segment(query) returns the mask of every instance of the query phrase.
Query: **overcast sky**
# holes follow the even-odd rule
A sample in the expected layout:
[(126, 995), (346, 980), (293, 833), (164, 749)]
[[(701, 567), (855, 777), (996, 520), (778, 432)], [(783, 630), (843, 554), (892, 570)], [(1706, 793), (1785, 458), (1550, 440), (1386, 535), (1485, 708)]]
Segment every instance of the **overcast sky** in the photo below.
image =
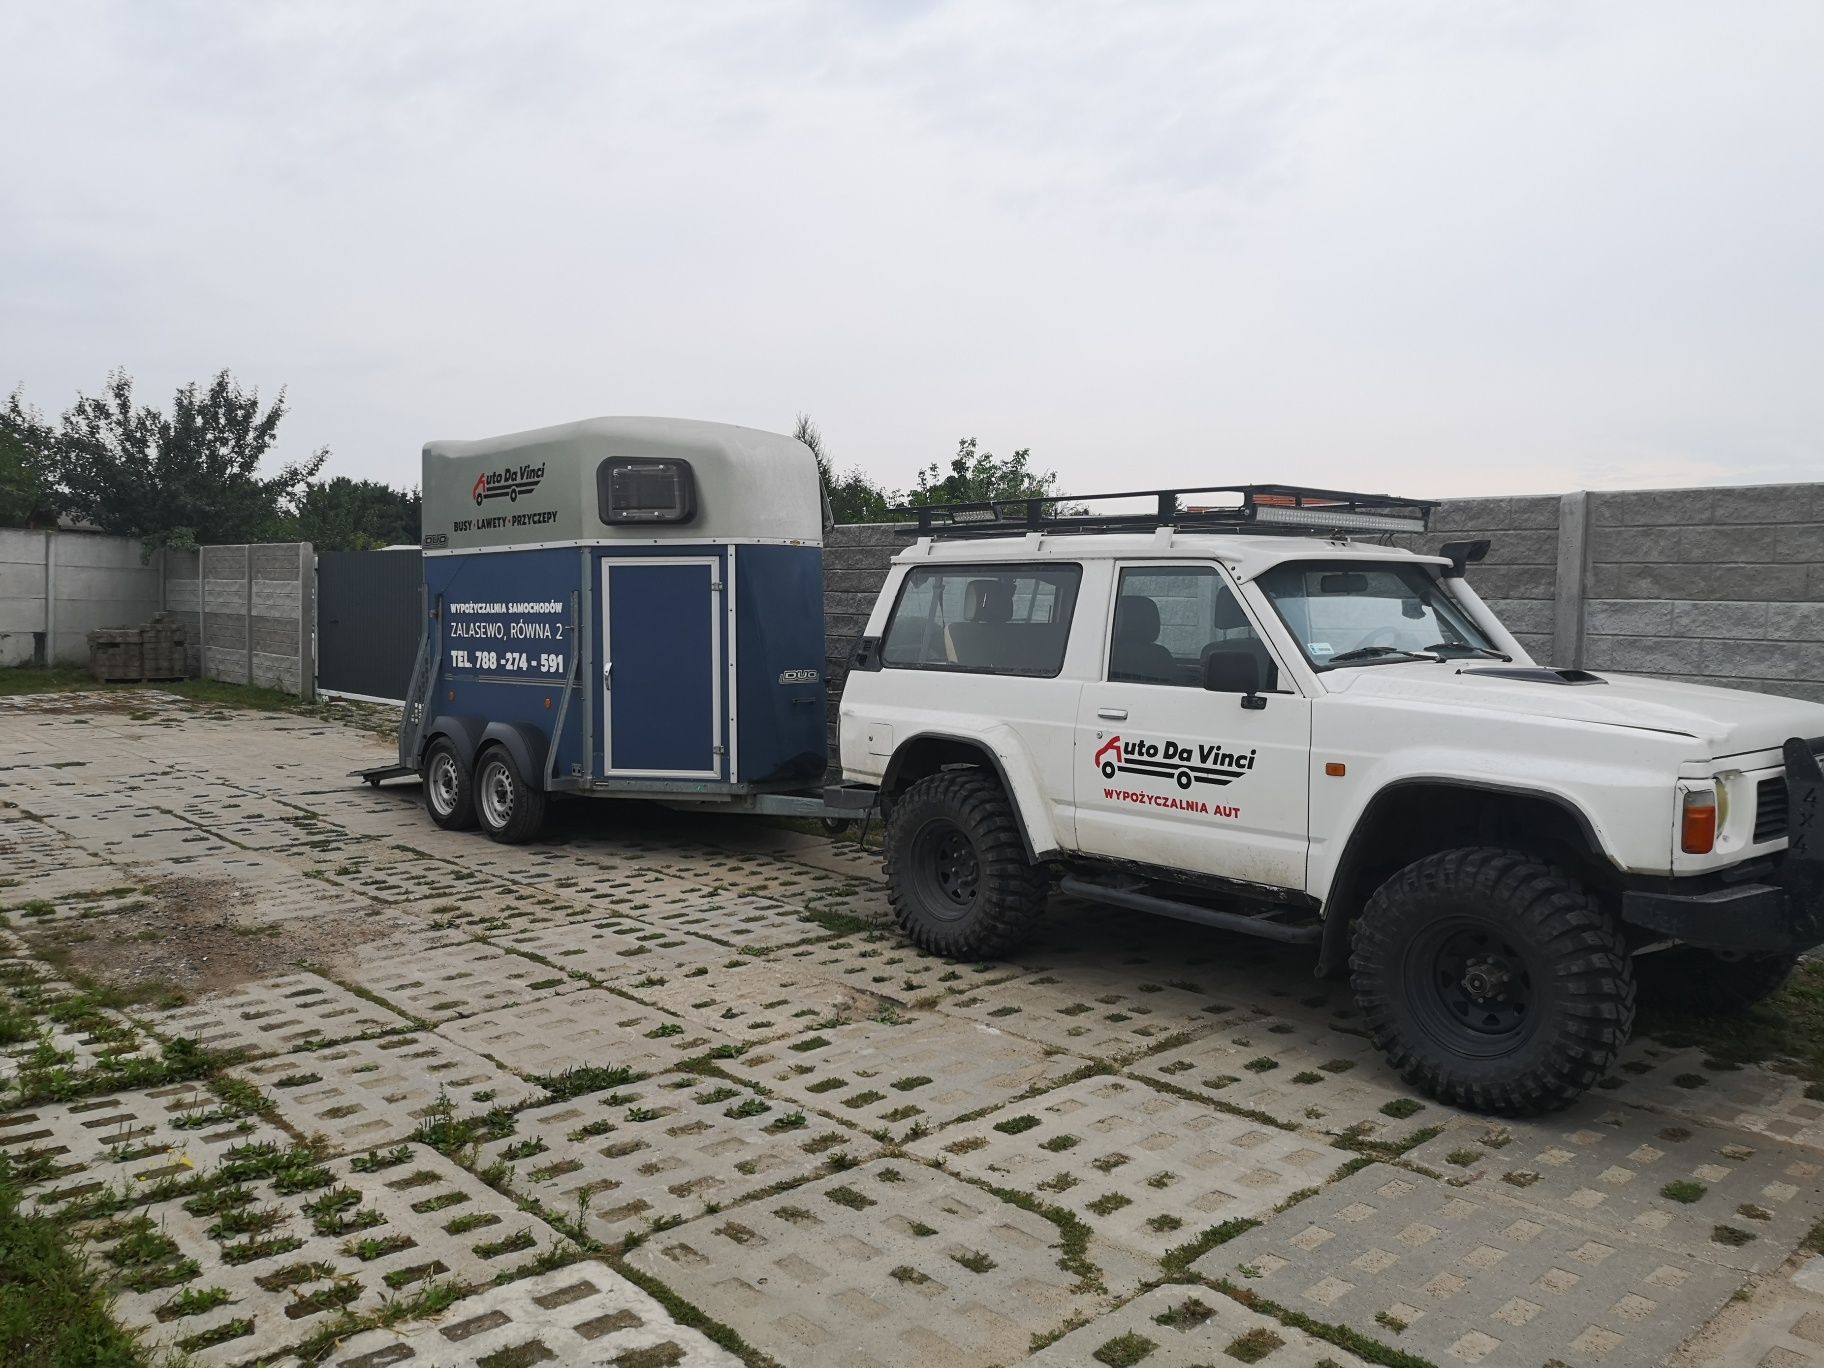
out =
[(329, 473), (416, 484), (423, 440), (487, 435), (599, 414), (674, 414), (787, 430), (800, 410), (818, 419), (834, 456), (897, 488), (967, 434), (999, 453), (1024, 445), (1070, 489), (1281, 479), (1431, 495), (1824, 478), (1824, 5), (1815, 0), (1462, 3), (818, 3), (814, 0), (648, 3), (30, 3), (1, 6), (0, 383), (53, 412), (122, 364), (157, 398), (221, 367), (292, 400), (281, 446), (333, 448)]

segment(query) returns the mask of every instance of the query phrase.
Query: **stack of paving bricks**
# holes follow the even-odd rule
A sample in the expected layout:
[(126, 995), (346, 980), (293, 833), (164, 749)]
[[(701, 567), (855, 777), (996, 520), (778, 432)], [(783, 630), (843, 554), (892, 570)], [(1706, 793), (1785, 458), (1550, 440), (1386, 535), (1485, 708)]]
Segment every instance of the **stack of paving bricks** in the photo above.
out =
[(91, 675), (98, 681), (107, 682), (176, 680), (186, 678), (188, 673), (184, 628), (168, 614), (159, 613), (151, 623), (140, 627), (97, 629), (88, 633)]

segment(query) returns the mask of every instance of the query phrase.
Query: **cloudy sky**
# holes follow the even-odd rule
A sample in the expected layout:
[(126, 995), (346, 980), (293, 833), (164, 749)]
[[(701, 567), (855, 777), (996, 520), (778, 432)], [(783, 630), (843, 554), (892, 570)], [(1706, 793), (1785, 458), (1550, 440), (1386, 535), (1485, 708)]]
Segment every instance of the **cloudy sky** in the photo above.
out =
[(6, 173), (0, 180), (0, 383), (53, 412), (122, 364), (155, 396), (222, 367), (293, 402), (281, 445), (333, 448), (330, 472), (415, 484), (419, 445), (602, 414), (674, 414), (781, 429), (808, 410), (838, 458), (895, 487), (971, 433), (998, 453), (1025, 445), (1071, 489), (1276, 479), (1445, 494), (1824, 478), (1824, 5), (1808, 0), (1102, 3), (498, 0), (488, 3), (61, 3), (0, 6)]

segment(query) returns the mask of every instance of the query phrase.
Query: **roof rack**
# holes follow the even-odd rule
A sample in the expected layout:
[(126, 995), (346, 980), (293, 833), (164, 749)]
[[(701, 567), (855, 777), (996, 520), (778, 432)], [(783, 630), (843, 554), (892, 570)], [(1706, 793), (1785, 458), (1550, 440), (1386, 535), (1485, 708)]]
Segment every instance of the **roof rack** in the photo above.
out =
[[(1032, 531), (1063, 532), (1145, 531), (1164, 526), (1198, 530), (1305, 535), (1355, 532), (1416, 534), (1426, 531), (1436, 501), (1287, 485), (1261, 484), (1126, 491), (1081, 495), (1052, 495), (915, 507), (896, 511), (916, 516), (916, 529), (903, 529), (905, 534), (948, 538), (1010, 536)], [(1146, 511), (1096, 514), (1085, 506), (1102, 500), (1154, 499), (1154, 507)], [(1219, 504), (1185, 504), (1184, 498), (1196, 495), (1228, 496)]]

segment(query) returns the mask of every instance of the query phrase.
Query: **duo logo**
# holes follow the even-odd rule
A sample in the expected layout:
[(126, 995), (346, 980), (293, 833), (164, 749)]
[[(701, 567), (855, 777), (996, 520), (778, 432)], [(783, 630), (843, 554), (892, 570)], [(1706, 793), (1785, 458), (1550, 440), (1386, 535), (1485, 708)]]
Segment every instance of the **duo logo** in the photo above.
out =
[(1253, 769), (1258, 751), (1230, 752), (1217, 743), (1154, 742), (1143, 739), (1126, 742), (1117, 734), (1095, 752), (1092, 761), (1106, 779), (1113, 779), (1117, 773), (1172, 780), (1180, 790), (1188, 790), (1195, 784), (1226, 786)]
[(508, 467), (501, 471), (482, 473), (470, 491), (474, 502), (479, 507), (485, 500), (505, 498), (514, 503), (523, 494), (530, 494), (537, 488), (545, 472), (545, 465), (540, 464)]

